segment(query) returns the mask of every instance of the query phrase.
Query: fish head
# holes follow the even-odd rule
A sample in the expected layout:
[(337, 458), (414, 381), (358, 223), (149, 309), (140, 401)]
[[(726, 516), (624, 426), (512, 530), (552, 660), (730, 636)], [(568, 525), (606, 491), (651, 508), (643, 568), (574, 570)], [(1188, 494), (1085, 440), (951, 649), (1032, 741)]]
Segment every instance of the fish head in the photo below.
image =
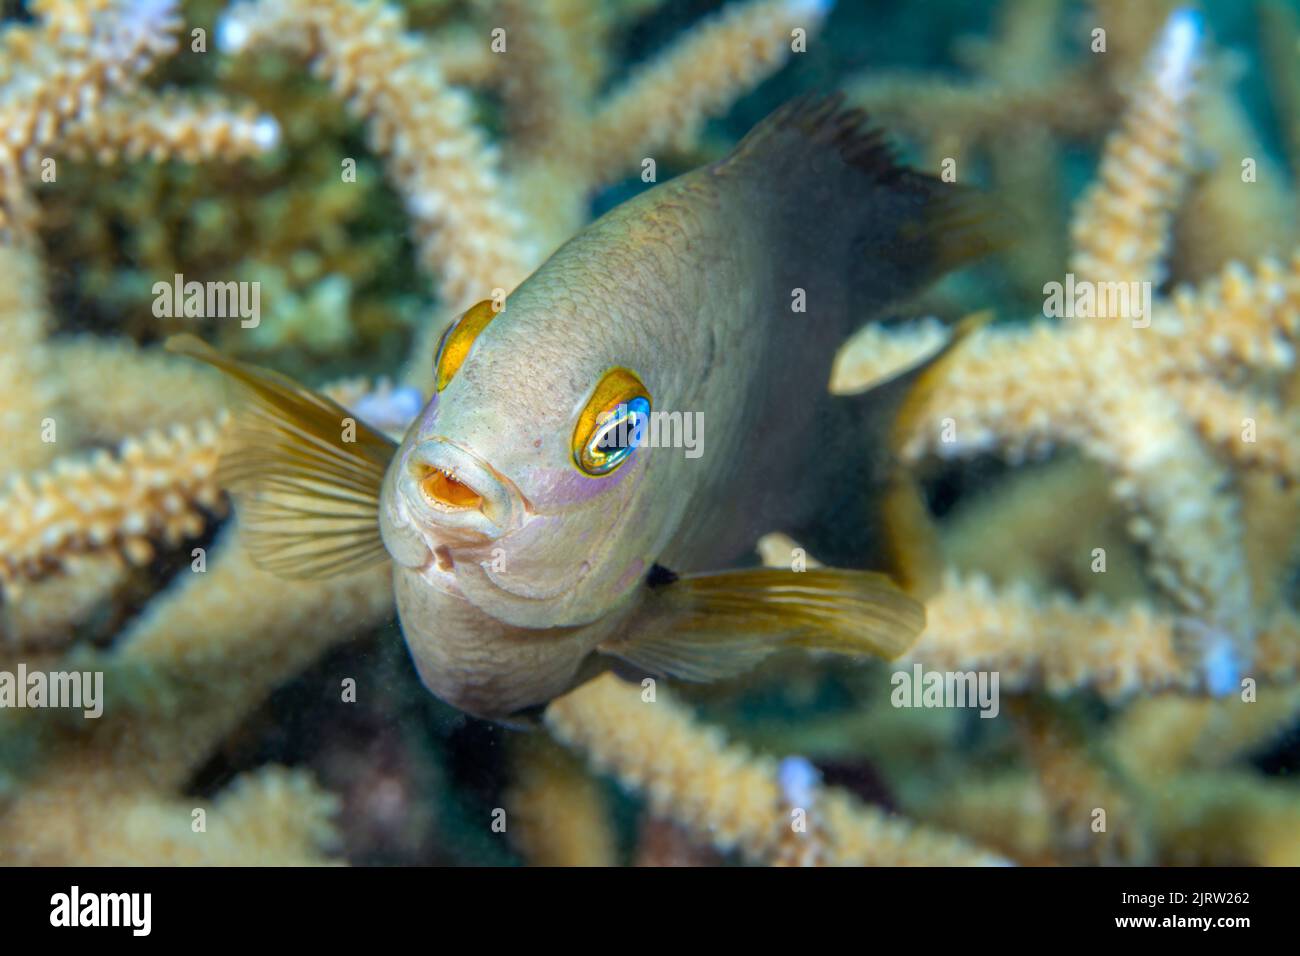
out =
[(650, 348), (630, 345), (614, 333), (618, 321), (596, 330), (568, 296), (526, 294), (525, 286), (498, 315), (487, 315), (488, 302), (470, 309), (445, 335), (439, 350), (436, 393), (409, 430), (386, 476), (380, 508), (381, 532), (401, 574), (417, 576), (425, 586), (462, 597), (497, 620), (524, 628), (574, 627), (596, 621), (627, 600), (648, 573), (670, 530), (682, 496), (671, 493), (670, 459), (636, 444), (638, 414), (648, 414), (660, 382)]

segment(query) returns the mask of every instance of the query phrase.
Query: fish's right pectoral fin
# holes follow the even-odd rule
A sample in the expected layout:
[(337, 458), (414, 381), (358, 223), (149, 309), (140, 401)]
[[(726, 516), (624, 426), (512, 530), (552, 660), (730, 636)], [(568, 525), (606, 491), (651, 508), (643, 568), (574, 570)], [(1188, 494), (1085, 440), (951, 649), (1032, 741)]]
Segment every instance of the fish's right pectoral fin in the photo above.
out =
[(671, 578), (667, 583), (652, 585), (640, 615), (627, 635), (599, 646), (599, 650), (651, 673), (694, 681), (710, 681), (731, 677), (748, 670), (773, 653), (792, 648), (889, 659), (897, 657), (910, 648), (925, 627), (925, 608), (884, 574), (824, 567), (803, 571), (757, 568)]
[(214, 365), (240, 388), (232, 425), (224, 443), (216, 479), (234, 493), (247, 549), (256, 565), (281, 577), (321, 579), (356, 571), (388, 559), (379, 531), (378, 511), (381, 487), (387, 467), (397, 447), (390, 439), (359, 421), (339, 404), (276, 372), (240, 362), (223, 355), (190, 334), (169, 338), (166, 349)]

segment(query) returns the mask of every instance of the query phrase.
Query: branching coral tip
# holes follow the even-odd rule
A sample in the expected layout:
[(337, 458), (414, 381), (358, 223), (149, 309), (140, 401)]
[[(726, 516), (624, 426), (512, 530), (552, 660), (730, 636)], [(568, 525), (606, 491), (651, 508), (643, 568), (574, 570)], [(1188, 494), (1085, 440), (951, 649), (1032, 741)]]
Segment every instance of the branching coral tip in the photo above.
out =
[(1204, 19), (1200, 13), (1190, 8), (1180, 8), (1172, 13), (1166, 22), (1153, 54), (1158, 64), (1157, 75), (1159, 88), (1167, 95), (1176, 100), (1181, 99), (1190, 92), (1193, 76), (1198, 60), (1198, 51), (1205, 34)]

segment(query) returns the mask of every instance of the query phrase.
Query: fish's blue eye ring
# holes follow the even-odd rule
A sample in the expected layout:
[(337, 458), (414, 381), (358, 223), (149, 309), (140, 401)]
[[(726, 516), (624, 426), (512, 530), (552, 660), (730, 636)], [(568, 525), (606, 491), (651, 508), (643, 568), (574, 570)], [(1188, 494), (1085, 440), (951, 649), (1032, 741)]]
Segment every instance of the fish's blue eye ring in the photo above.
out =
[(604, 375), (583, 410), (575, 426), (572, 441), (574, 462), (581, 472), (591, 477), (600, 477), (610, 474), (631, 456), (633, 450), (644, 442), (651, 409), (650, 394), (635, 373), (623, 368), (612, 368)]

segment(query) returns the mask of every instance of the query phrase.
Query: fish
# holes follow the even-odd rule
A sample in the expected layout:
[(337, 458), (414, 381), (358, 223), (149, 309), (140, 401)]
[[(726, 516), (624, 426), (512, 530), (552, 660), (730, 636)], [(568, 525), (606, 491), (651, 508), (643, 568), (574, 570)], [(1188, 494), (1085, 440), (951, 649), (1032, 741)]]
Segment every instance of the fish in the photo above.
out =
[[(247, 547), (258, 565), (286, 578), (325, 578), (391, 560), (397, 616), (413, 662), (427, 690), (466, 713), (492, 720), (526, 722), (550, 701), (602, 673), (704, 682), (730, 679), (778, 652), (801, 651), (890, 659), (905, 653), (922, 631), (935, 562), (933, 528), (915, 482), (896, 460), (899, 442), (975, 321), (963, 322), (936, 353), (864, 394), (836, 397), (827, 391), (834, 354), (851, 333), (942, 275), (999, 247), (994, 219), (976, 191), (906, 168), (864, 114), (835, 94), (794, 99), (762, 121), (723, 159), (659, 184), (608, 211), (561, 247), (507, 296), (472, 305), (449, 326), (436, 349), (432, 396), (398, 443), (287, 376), (221, 355), (193, 336), (173, 337), (167, 347), (222, 369), (243, 395), (218, 476), (234, 493)], [(754, 567), (757, 537), (776, 529), (810, 544), (825, 567)], [(701, 426), (695, 456), (648, 440), (655, 420), (673, 425), (675, 412)]]

